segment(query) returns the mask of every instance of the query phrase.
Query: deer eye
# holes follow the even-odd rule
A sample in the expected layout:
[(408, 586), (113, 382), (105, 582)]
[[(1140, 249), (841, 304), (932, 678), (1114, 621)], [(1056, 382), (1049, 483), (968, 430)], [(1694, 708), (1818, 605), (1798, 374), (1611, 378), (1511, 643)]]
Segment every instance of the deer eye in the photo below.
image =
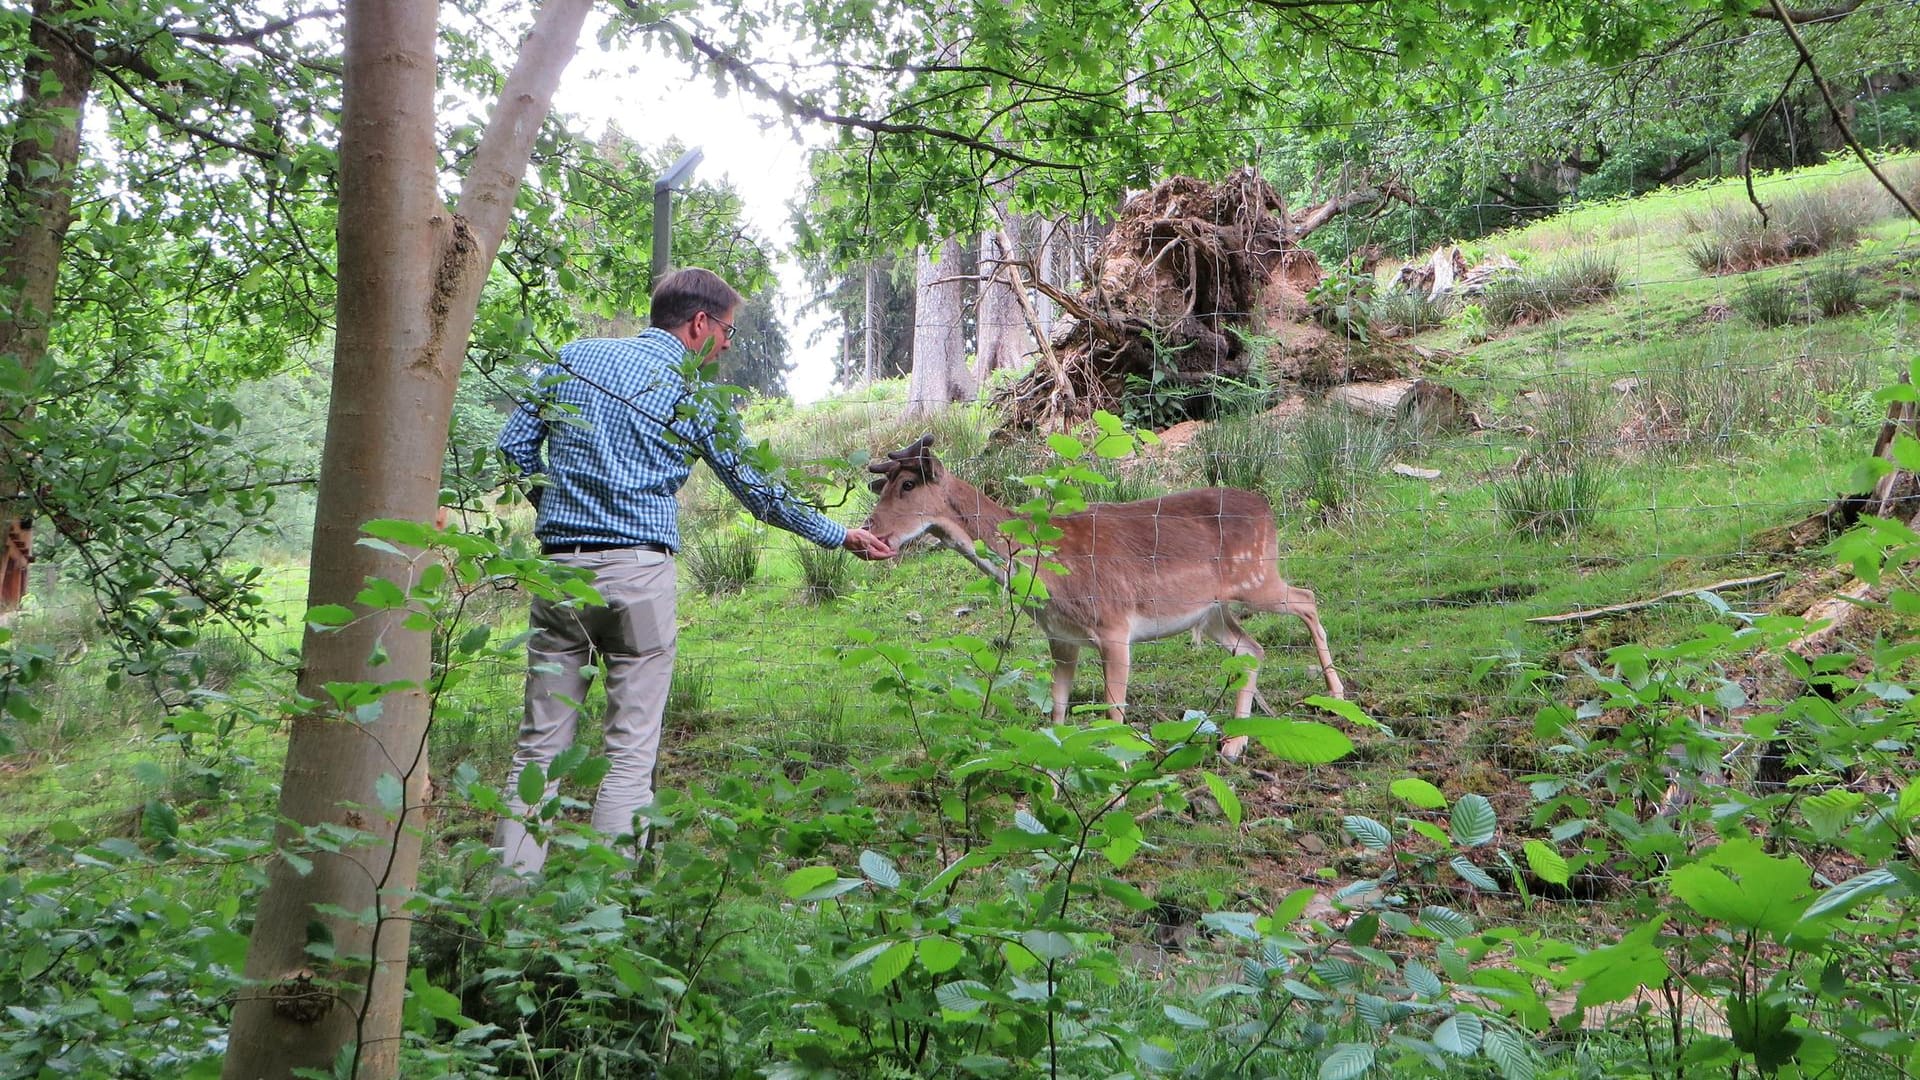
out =
[(903, 481), (901, 485), (901, 491), (903, 494), (911, 491), (918, 485), (916, 481), (909, 479)]

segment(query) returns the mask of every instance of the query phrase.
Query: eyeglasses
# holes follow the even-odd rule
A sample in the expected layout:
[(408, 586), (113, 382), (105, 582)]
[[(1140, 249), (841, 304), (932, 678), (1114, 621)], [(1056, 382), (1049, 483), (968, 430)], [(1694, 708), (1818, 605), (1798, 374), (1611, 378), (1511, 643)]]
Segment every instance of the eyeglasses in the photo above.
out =
[(718, 324), (723, 328), (725, 338), (729, 343), (735, 338), (736, 329), (734, 325), (713, 315), (709, 312), (702, 312), (712, 321)]

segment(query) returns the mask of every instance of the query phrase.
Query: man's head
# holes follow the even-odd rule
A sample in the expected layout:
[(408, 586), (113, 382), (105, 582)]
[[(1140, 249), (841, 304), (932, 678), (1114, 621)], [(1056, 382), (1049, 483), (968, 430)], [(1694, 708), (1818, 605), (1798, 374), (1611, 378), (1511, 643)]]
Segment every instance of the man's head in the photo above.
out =
[(717, 274), (703, 268), (688, 268), (671, 272), (660, 280), (652, 294), (650, 317), (651, 324), (674, 335), (691, 351), (717, 357), (728, 348), (734, 333), (733, 324), (742, 303), (742, 297)]

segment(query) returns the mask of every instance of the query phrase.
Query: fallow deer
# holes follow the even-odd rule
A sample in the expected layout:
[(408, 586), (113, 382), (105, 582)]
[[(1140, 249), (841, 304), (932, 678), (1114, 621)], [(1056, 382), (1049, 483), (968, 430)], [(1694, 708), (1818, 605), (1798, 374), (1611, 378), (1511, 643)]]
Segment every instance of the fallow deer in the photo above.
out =
[[(1132, 643), (1197, 629), (1235, 653), (1262, 658), (1265, 650), (1237, 621), (1227, 605), (1236, 602), (1254, 610), (1298, 615), (1307, 625), (1331, 696), (1344, 697), (1311, 591), (1288, 584), (1280, 577), (1278, 541), (1270, 504), (1258, 493), (1211, 487), (1130, 503), (1098, 504), (1052, 520), (1062, 533), (1048, 559), (1066, 572), (1040, 569), (1047, 600), (1035, 615), (1054, 660), (1052, 690), (1054, 723), (1064, 722), (1080, 651), (1090, 645), (1100, 650), (1107, 700), (1114, 718), (1124, 718)], [(932, 451), (929, 435), (867, 467), (880, 475), (871, 484), (879, 499), (865, 527), (897, 548), (929, 532), (1004, 585), (1014, 559), (1032, 560), (1033, 551), (1020, 551), (999, 526), (1016, 515), (943, 467)], [(1248, 716), (1256, 696), (1256, 670), (1249, 671), (1235, 702), (1234, 717)], [(1222, 753), (1232, 758), (1245, 746), (1244, 737), (1223, 742)]]

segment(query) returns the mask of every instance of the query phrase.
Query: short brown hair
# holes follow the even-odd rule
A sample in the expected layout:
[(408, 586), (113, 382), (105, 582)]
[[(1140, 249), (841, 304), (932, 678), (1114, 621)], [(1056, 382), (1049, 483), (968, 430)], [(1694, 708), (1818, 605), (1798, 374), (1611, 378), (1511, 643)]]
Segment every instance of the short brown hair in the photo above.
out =
[(652, 326), (671, 331), (687, 324), (698, 312), (703, 311), (716, 318), (722, 317), (742, 304), (742, 296), (717, 274), (704, 268), (686, 268), (669, 273), (659, 281), (653, 290), (650, 309), (650, 322)]

